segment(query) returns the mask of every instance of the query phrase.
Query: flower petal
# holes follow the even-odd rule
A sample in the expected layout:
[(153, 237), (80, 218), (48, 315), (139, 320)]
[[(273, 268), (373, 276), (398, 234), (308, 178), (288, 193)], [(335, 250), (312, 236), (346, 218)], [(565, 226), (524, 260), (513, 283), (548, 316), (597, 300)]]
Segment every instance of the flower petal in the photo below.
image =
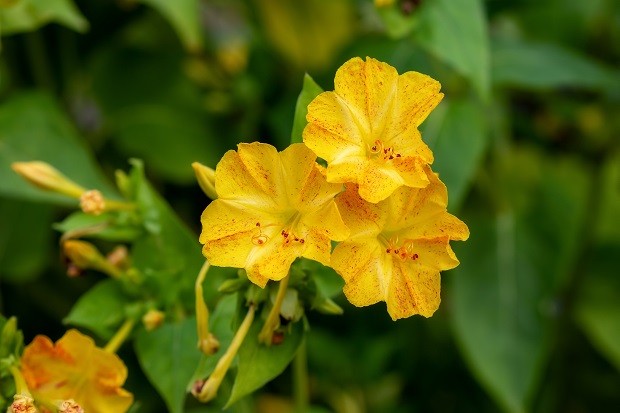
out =
[(382, 205), (373, 204), (366, 201), (361, 198), (358, 193), (358, 186), (353, 184), (347, 184), (343, 193), (339, 194), (336, 199), (336, 203), (343, 221), (350, 231), (350, 237), (353, 239), (375, 237), (379, 234), (383, 227), (388, 214), (381, 209)]
[(343, 241), (349, 237), (350, 232), (348, 227), (346, 226), (334, 201), (330, 201), (321, 208), (307, 214), (302, 219), (302, 225), (308, 228), (312, 231), (320, 233), (335, 241)]
[(336, 94), (342, 97), (351, 111), (358, 124), (360, 124), (363, 130), (369, 130), (365, 126), (367, 122), (370, 131), (383, 131), (388, 115), (392, 107), (397, 89), (398, 74), (392, 66), (374, 59), (367, 57), (365, 62), (358, 57), (351, 59), (338, 69), (334, 83)]
[(274, 232), (283, 227), (283, 222), (277, 220), (277, 216), (268, 214), (260, 210), (248, 208), (238, 202), (218, 198), (209, 204), (201, 216), (202, 230), (199, 241), (203, 244), (203, 253), (212, 265), (218, 266), (244, 268), (251, 251), (255, 248), (262, 248), (261, 242), (265, 243), (272, 237)]
[(346, 104), (333, 92), (323, 92), (309, 104), (306, 118), (309, 122), (302, 133), (304, 143), (318, 155), (329, 162), (333, 161), (344, 151), (348, 152), (364, 150), (363, 132), (359, 129), (364, 127), (359, 124), (359, 119), (354, 119)]
[(282, 184), (281, 165), (277, 150), (273, 146), (256, 142), (251, 144), (238, 144), (238, 151), (228, 151), (219, 162), (216, 168), (216, 190), (219, 198), (239, 201), (256, 208), (276, 208), (278, 202), (284, 195), (279, 188)]
[(386, 298), (388, 312), (393, 320), (411, 316), (415, 314), (420, 314), (426, 317), (432, 316), (439, 306), (440, 302), (440, 275), (439, 271), (417, 265), (408, 261), (404, 262), (394, 258), (393, 263), (393, 269), (389, 286)]
[(362, 198), (372, 203), (377, 203), (387, 198), (398, 188), (405, 184), (404, 180), (396, 169), (391, 164), (383, 164), (376, 162), (367, 164), (359, 183), (359, 193)]
[(321, 208), (326, 204), (333, 201), (334, 196), (342, 190), (342, 185), (338, 184), (328, 183), (318, 167), (316, 163), (316, 155), (305, 145), (300, 143), (291, 145), (281, 153), (282, 163), (285, 166), (284, 171), (288, 195), (291, 205), (303, 214)]
[(254, 248), (248, 256), (245, 265), (249, 280), (263, 288), (264, 288), (268, 280), (280, 281), (287, 276), (291, 265), (296, 258), (302, 255), (305, 245), (295, 241), (285, 242), (278, 234), (274, 234), (273, 238), (263, 245)]
[(384, 300), (387, 285), (382, 282), (386, 280), (386, 276), (391, 270), (391, 262), (387, 260), (381, 245), (376, 239), (365, 238), (354, 241), (346, 241), (338, 245), (332, 253), (331, 266), (344, 279), (346, 284), (343, 290), (348, 300), (355, 306), (368, 306)]
[(50, 339), (44, 336), (38, 336), (25, 348), (21, 361), (22, 372), (31, 391), (37, 400), (46, 401), (51, 404), (58, 400), (74, 399), (87, 411), (97, 413), (106, 413), (125, 412), (133, 402), (133, 395), (121, 388), (127, 377), (127, 368), (117, 356), (97, 347), (91, 338), (80, 333), (76, 330), (70, 330), (54, 344)]

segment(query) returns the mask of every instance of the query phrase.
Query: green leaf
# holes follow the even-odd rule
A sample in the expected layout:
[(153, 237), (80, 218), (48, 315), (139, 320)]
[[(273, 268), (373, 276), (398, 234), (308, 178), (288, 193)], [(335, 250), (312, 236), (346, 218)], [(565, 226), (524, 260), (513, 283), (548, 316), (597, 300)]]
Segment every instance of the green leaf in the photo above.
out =
[(161, 53), (135, 48), (110, 50), (99, 55), (93, 67), (93, 89), (104, 114), (104, 120), (111, 133), (111, 139), (118, 149), (128, 157), (139, 157), (153, 170), (163, 177), (180, 184), (188, 184), (196, 181), (190, 164), (195, 161), (214, 167), (228, 147), (214, 130), (204, 110), (201, 91), (181, 72), (182, 56), (174, 54)]
[[(143, 234), (143, 230), (137, 222), (132, 222), (129, 215), (125, 216), (116, 212), (106, 212), (100, 215), (94, 215), (88, 214), (78, 211), (68, 216), (61, 222), (53, 225), (55, 229), (64, 233), (72, 231), (84, 232), (83, 238), (94, 238), (112, 241), (123, 242), (128, 242), (134, 240)], [(90, 228), (95, 228), (100, 227), (95, 233), (89, 233), (85, 232)]]
[(14, 95), (2, 104), (0, 110), (0, 182), (0, 195), (28, 200), (49, 202), (66, 205), (71, 204), (76, 205), (77, 201), (57, 194), (46, 192), (32, 186), (14, 172), (10, 166), (12, 162), (39, 160), (49, 163), (66, 176), (86, 188), (95, 188), (100, 190), (107, 196), (114, 198), (116, 193), (97, 166), (90, 151), (79, 138), (74, 128), (55, 102), (49, 95), (38, 92), (27, 92)]
[(488, 145), (488, 135), (484, 115), (481, 108), (469, 100), (443, 101), (442, 106), (446, 106), (441, 114), (442, 120), (438, 131), (434, 131), (436, 136), (424, 135), (434, 153), (435, 159), (433, 169), (447, 186), (449, 195), (449, 207), (451, 211), (458, 210), (464, 199), (468, 189), (473, 180)]
[(134, 342), (135, 351), (142, 369), (164, 400), (170, 412), (175, 413), (182, 413), (185, 401), (187, 388), (197, 364), (202, 356), (196, 346), (197, 341), (196, 324), (196, 318), (192, 317), (176, 323), (166, 323), (151, 332), (144, 330), (139, 331)]
[(560, 87), (566, 87), (575, 89), (606, 90), (610, 89), (619, 90), (620, 86), (620, 71), (608, 68), (588, 57), (554, 44), (515, 42), (494, 42), (492, 57), (492, 78), (494, 84), (505, 85), (534, 89), (554, 89)]
[(64, 323), (86, 328), (90, 330), (101, 338), (106, 340), (112, 337), (126, 316), (126, 308), (131, 302), (130, 298), (124, 293), (119, 283), (115, 280), (108, 279), (99, 283), (81, 296), (68, 315), (63, 321)]
[(304, 335), (304, 327), (302, 322), (294, 323), (291, 327), (291, 331), (285, 335), (284, 342), (278, 345), (266, 346), (258, 342), (258, 336), (264, 321), (258, 317), (253, 323), (238, 353), (238, 367), (237, 374), (230, 398), (225, 406), (229, 406), (260, 388), (283, 372), (295, 355)]
[(433, 1), (426, 1), (420, 6), (419, 21), (419, 27), (414, 36), (418, 43), (431, 53), (451, 65), (460, 73), (470, 79), (475, 89), (482, 98), (486, 100), (490, 95), (490, 66), (488, 30), (483, 4), (481, 0), (435, 0)]
[(87, 21), (74, 4), (72, 0), (21, 0), (14, 5), (6, 8), (0, 8), (0, 31), (3, 35), (17, 33), (33, 31), (51, 22), (55, 22), (79, 32), (85, 32), (89, 26)]
[(602, 246), (597, 247), (590, 262), (588, 273), (584, 278), (583, 290), (576, 306), (575, 313), (576, 320), (595, 347), (620, 371), (620, 300), (620, 282), (617, 276), (617, 258), (620, 254), (620, 242), (614, 245)]
[(293, 125), (291, 135), (291, 143), (300, 143), (303, 141), (302, 136), (303, 131), (307, 123), (306, 117), (307, 113), (307, 108), (313, 99), (323, 92), (323, 89), (306, 73), (304, 76), (302, 89), (299, 95), (296, 104)]
[(159, 12), (174, 28), (186, 49), (193, 52), (199, 51), (202, 47), (203, 43), (199, 19), (200, 15), (199, 8), (199, 0), (177, 0), (173, 1), (165, 0), (138, 0), (142, 3), (148, 5)]
[[(136, 201), (144, 220), (145, 231), (143, 236), (135, 240), (132, 250), (133, 264), (140, 272), (145, 279), (145, 283), (143, 287), (156, 297), (159, 304), (163, 306), (172, 305), (179, 302), (186, 303), (187, 308), (193, 308), (194, 281), (204, 261), (197, 238), (178, 217), (172, 209), (152, 188), (145, 178), (142, 165), (139, 161), (133, 160), (134, 168), (130, 177), (136, 187)], [(215, 280), (211, 276), (209, 284)]]
[[(572, 162), (551, 161), (530, 153), (514, 164), (507, 178), (498, 172), (497, 188), (506, 185), (507, 179), (514, 179), (519, 183), (511, 189), (520, 192), (531, 202), (520, 207), (508, 202), (504, 213), (496, 214), (483, 208), (462, 217), (471, 230), (471, 238), (465, 243), (455, 245), (455, 252), (462, 263), (453, 273), (450, 293), (452, 324), (456, 338), (473, 373), (487, 390), (506, 411), (513, 412), (529, 411), (528, 405), (549, 354), (549, 346), (552, 323), (555, 319), (551, 303), (574, 263), (582, 223), (585, 216), (588, 185), (582, 165)], [(522, 172), (532, 162), (541, 172), (533, 181), (522, 177)]]
[(53, 220), (53, 211), (49, 206), (0, 198), (0, 243), (0, 280), (7, 282), (21, 282), (30, 280), (39, 274), (48, 262), (51, 252), (51, 238), (48, 230)]
[(608, 157), (607, 163), (603, 166), (602, 179), (599, 192), (601, 197), (599, 201), (601, 206), (600, 214), (597, 220), (596, 231), (596, 240), (601, 243), (608, 243), (620, 241), (620, 225), (617, 224), (620, 222), (620, 189), (619, 185), (620, 179), (620, 151)]

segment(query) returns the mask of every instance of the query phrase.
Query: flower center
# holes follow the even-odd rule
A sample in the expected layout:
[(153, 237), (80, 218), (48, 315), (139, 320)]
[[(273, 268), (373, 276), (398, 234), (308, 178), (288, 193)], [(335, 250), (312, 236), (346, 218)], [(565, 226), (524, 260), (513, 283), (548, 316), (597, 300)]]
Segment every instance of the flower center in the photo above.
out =
[(392, 255), (403, 261), (409, 260), (416, 261), (420, 256), (415, 252), (414, 248), (414, 244), (412, 240), (406, 240), (401, 244), (398, 237), (399, 236), (391, 237), (387, 239), (383, 236), (381, 236), (383, 243), (385, 246), (385, 254)]
[[(305, 239), (299, 234), (298, 225), (302, 215), (298, 212), (294, 212), (285, 224), (280, 232), (279, 236), (281, 236), (284, 244), (289, 244), (292, 242), (297, 242), (301, 244), (305, 244)], [(270, 239), (270, 235), (264, 230), (267, 228), (277, 226), (277, 224), (272, 224), (264, 225), (259, 222), (256, 222), (256, 228), (253, 232), (252, 239), (252, 243), (257, 246), (265, 245)]]
[(372, 145), (368, 145), (367, 151), (368, 151), (370, 159), (377, 159), (383, 162), (386, 162), (395, 158), (400, 158), (401, 154), (395, 151), (394, 147), (387, 147), (381, 140), (377, 139)]

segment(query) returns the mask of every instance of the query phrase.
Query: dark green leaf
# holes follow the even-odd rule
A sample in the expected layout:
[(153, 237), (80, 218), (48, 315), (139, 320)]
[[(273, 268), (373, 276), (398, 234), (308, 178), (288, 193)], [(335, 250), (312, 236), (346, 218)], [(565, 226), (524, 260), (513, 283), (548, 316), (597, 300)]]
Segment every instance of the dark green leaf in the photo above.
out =
[(187, 392), (188, 385), (201, 355), (196, 346), (197, 341), (196, 324), (195, 318), (191, 317), (181, 322), (173, 323), (166, 323), (151, 332), (142, 329), (136, 336), (134, 344), (136, 353), (141, 366), (146, 375), (165, 401), (170, 412), (175, 413), (183, 412), (183, 408)]
[[(521, 209), (508, 209), (500, 215), (484, 209), (463, 217), (471, 232), (471, 238), (465, 243), (454, 246), (461, 263), (452, 275), (451, 304), (453, 328), (465, 357), (480, 382), (506, 411), (515, 412), (527, 411), (529, 402), (549, 353), (549, 343), (553, 318), (552, 300), (574, 262), (577, 243), (585, 213), (587, 182), (581, 165), (570, 162), (552, 163), (532, 155), (522, 159), (536, 162), (543, 173), (533, 182), (523, 182), (512, 189), (523, 191), (531, 202)], [(514, 173), (519, 174), (527, 163), (515, 164)], [(505, 183), (499, 179), (494, 185), (501, 186)]]
[(32, 31), (51, 22), (55, 22), (82, 33), (88, 29), (88, 23), (84, 17), (76, 7), (72, 0), (20, 0), (15, 5), (5, 8), (0, 8), (0, 29), (2, 34), (8, 34)]
[(432, 54), (438, 57), (454, 67), (459, 72), (469, 78), (479, 95), (485, 99), (489, 99), (490, 89), (490, 63), (487, 21), (485, 15), (483, 3), (481, 0), (435, 0), (433, 1), (425, 1), (420, 8), (419, 20), (420, 24), (415, 36), (416, 40)]
[(620, 281), (617, 276), (617, 258), (620, 254), (620, 243), (604, 247), (598, 247), (590, 261), (590, 267), (584, 279), (584, 287), (575, 310), (576, 319), (592, 343), (616, 368), (620, 370), (620, 303)]
[(172, 2), (168, 0), (137, 0), (142, 3), (146, 4), (158, 11), (174, 28), (186, 49), (194, 52), (199, 51), (202, 47), (202, 35), (199, 18), (199, 0), (176, 0)]
[(126, 316), (126, 307), (131, 302), (129, 298), (123, 291), (119, 283), (115, 280), (110, 279), (101, 282), (82, 295), (63, 322), (69, 324), (89, 329), (103, 339), (110, 339), (124, 320)]
[(298, 143), (302, 142), (302, 134), (307, 122), (306, 118), (307, 112), (307, 108), (311, 101), (324, 91), (308, 74), (304, 74), (303, 86), (296, 103), (293, 125), (291, 135), (291, 143)]
[(447, 107), (442, 115), (442, 122), (438, 131), (433, 131), (437, 136), (425, 135), (425, 139), (429, 141), (429, 145), (434, 152), (435, 160), (433, 167), (447, 187), (449, 195), (449, 207), (451, 211), (458, 210), (477, 171), (488, 144), (488, 134), (486, 128), (486, 123), (481, 108), (469, 100), (456, 100), (441, 103)]
[(602, 180), (599, 191), (600, 197), (599, 202), (601, 206), (600, 216), (598, 217), (596, 229), (596, 238), (598, 242), (603, 243), (616, 242), (620, 241), (620, 210), (620, 151), (609, 157), (607, 163), (603, 167), (602, 176)]
[(0, 280), (14, 282), (26, 281), (39, 274), (47, 263), (51, 252), (51, 239), (49, 229), (53, 219), (53, 211), (49, 206), (5, 199), (0, 199), (0, 244)]
[(116, 193), (97, 167), (89, 150), (78, 137), (75, 130), (52, 98), (46, 94), (35, 92), (16, 94), (1, 105), (0, 116), (0, 179), (2, 183), (0, 190), (1, 195), (31, 200), (77, 205), (77, 201), (35, 188), (15, 173), (10, 166), (12, 162), (39, 160), (49, 163), (70, 179), (88, 189), (95, 188), (114, 198)]
[(93, 69), (93, 87), (97, 98), (102, 107), (105, 121), (111, 131), (114, 144), (128, 157), (139, 157), (152, 169), (167, 179), (184, 184), (196, 182), (191, 164), (196, 160), (213, 168), (227, 149), (217, 133), (212, 129), (203, 107), (202, 96), (199, 88), (183, 75), (181, 68), (182, 63), (181, 56), (164, 53), (160, 54), (136, 48), (107, 51), (101, 54)]
[(495, 84), (507, 85), (535, 89), (551, 89), (561, 87), (598, 90), (604, 91), (608, 89), (618, 90), (620, 86), (620, 71), (605, 67), (594, 60), (558, 45), (550, 44), (513, 42), (503, 42), (493, 43), (492, 78)]
[(304, 327), (302, 322), (294, 323), (291, 327), (291, 332), (286, 334), (283, 343), (279, 345), (266, 346), (258, 342), (258, 335), (264, 323), (258, 316), (253, 323), (238, 353), (238, 367), (237, 374), (230, 398), (227, 404), (229, 406), (260, 388), (283, 372), (293, 358), (304, 336)]

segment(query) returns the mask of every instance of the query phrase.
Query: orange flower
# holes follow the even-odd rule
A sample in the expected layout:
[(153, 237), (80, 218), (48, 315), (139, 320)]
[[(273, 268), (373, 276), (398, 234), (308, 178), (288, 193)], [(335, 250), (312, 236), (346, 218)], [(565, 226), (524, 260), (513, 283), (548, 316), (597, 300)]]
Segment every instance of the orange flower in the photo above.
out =
[(38, 402), (51, 405), (63, 400), (73, 399), (89, 413), (123, 413), (131, 406), (133, 399), (132, 394), (121, 388), (127, 378), (127, 369), (119, 357), (96, 346), (92, 339), (75, 330), (70, 330), (54, 344), (48, 337), (39, 335), (26, 347), (21, 359), (21, 371), (34, 398)]
[(342, 183), (350, 182), (359, 184), (359, 196), (370, 202), (375, 203), (383, 200), (401, 186), (423, 188), (429, 183), (423, 167), (433, 162), (433, 153), (422, 140), (418, 127), (443, 97), (439, 82), (421, 73), (407, 72), (399, 76), (396, 70), (387, 64), (368, 57), (365, 61), (354, 57), (338, 69), (335, 78), (335, 90), (321, 93), (309, 104), (307, 116), (308, 123), (303, 133), (304, 143), (320, 157), (328, 161), (327, 182)]
[(425, 189), (402, 187), (397, 190), (387, 199), (377, 204), (370, 203), (360, 198), (355, 185), (347, 185), (347, 190), (338, 197), (336, 201), (344, 221), (351, 230), (351, 237), (338, 245), (332, 255), (331, 265), (345, 280), (344, 292), (348, 300), (356, 306), (366, 306), (385, 300), (389, 314), (394, 320), (419, 314), (429, 317), (436, 311), (440, 302), (440, 271), (456, 267), (459, 263), (449, 244), (449, 240), (466, 240), (470, 232), (463, 222), (446, 211), (447, 191), (445, 186), (427, 165), (426, 170), (430, 183)]

